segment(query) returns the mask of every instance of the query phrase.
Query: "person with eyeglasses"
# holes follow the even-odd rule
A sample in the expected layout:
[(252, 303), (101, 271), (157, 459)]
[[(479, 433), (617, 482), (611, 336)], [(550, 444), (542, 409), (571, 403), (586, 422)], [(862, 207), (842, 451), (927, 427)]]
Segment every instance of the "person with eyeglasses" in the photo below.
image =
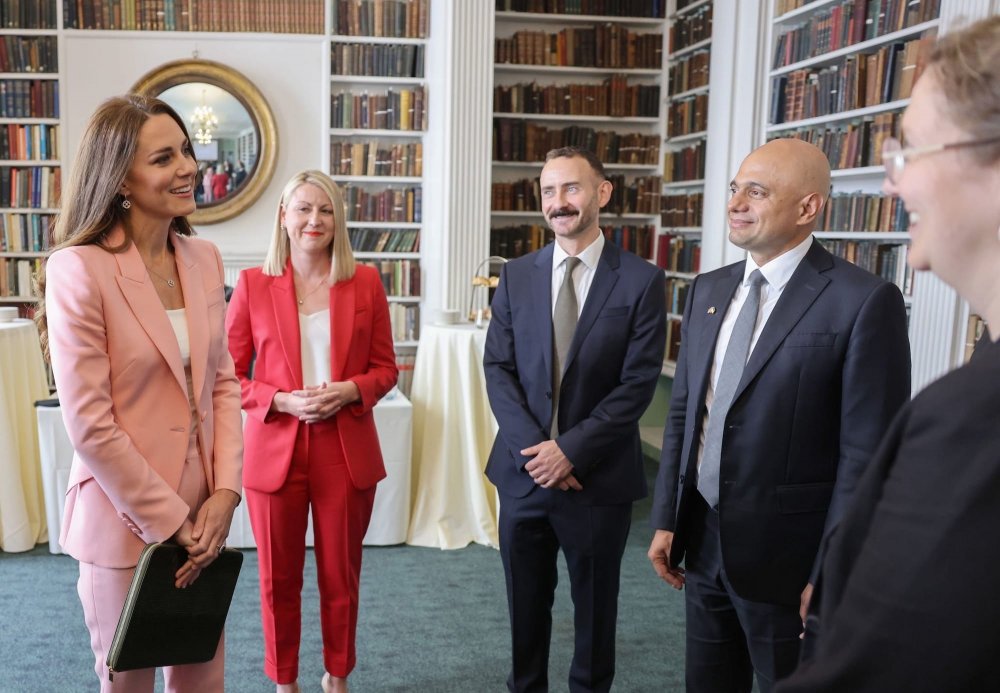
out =
[(885, 145), (886, 192), (901, 199), (909, 212), (911, 241), (908, 263), (917, 270), (929, 270), (955, 289), (988, 324), (988, 334), (981, 340), (969, 363), (926, 387), (898, 415), (854, 493), (855, 501), (826, 547), (807, 622), (804, 659), (795, 673), (777, 688), (780, 693), (839, 691), (1000, 691), (1000, 601), (994, 593), (1000, 581), (1000, 554), (994, 549), (1000, 536), (1000, 245), (1000, 16), (995, 16), (943, 37), (932, 53), (901, 122), (906, 148), (893, 140)]

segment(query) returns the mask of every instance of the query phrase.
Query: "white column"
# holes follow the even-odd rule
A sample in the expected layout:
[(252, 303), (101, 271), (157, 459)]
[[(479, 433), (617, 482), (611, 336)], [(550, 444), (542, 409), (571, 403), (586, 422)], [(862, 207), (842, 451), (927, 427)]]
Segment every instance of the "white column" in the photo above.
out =
[(424, 320), (433, 320), (440, 309), (457, 309), (464, 315), (470, 303), (472, 275), (479, 262), (487, 257), (489, 246), (489, 208), (491, 185), (494, 7), (493, 0), (435, 0), (431, 5), (434, 35), (429, 43), (426, 73), (428, 81), (430, 129), (425, 140), (424, 160), (425, 200), (421, 254), (423, 286)]

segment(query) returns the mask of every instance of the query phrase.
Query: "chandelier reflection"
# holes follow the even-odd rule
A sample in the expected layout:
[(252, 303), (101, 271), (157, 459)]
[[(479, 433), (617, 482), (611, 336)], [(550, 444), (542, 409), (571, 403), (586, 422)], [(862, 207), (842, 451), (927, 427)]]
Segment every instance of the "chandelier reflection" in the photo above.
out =
[(205, 145), (210, 144), (213, 139), (213, 134), (219, 124), (218, 118), (215, 115), (212, 107), (205, 104), (205, 90), (202, 90), (202, 101), (201, 105), (195, 108), (194, 113), (191, 118), (191, 125), (193, 132), (193, 137), (197, 144)]

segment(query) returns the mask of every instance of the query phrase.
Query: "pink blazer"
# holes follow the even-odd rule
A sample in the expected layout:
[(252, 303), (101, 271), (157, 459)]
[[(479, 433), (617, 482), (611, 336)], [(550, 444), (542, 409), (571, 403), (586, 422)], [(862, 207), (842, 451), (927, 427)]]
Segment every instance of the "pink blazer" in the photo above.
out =
[[(135, 246), (115, 255), (93, 244), (57, 250), (47, 261), (46, 301), (51, 358), (64, 421), (75, 452), (69, 480), (60, 544), (76, 559), (115, 569), (134, 566), (145, 543), (167, 540), (179, 528), (191, 510), (176, 493), (187, 453), (191, 421), (186, 379), (176, 336)], [(198, 436), (210, 493), (221, 487), (241, 493), (242, 446), (239, 389), (224, 333), (225, 302), (221, 258), (214, 244), (170, 233), (187, 312)], [(108, 244), (119, 245), (125, 237), (120, 229), (109, 234)]]
[[(230, 348), (242, 388), (243, 407), (248, 414), (245, 427), (246, 453), (245, 488), (264, 492), (276, 492), (287, 478), (300, 421), (290, 415), (268, 413), (275, 393), (303, 388), (299, 320), (290, 262), (281, 276), (264, 275), (260, 267), (243, 271), (230, 302), (226, 320)], [(376, 270), (359, 265), (354, 278), (336, 283), (330, 291), (331, 351), (331, 375), (333, 381), (352, 380), (359, 388), (362, 399), (337, 413), (335, 417), (341, 445), (353, 485), (360, 490), (372, 487), (386, 475), (372, 412), (375, 403), (396, 383), (397, 373), (386, 297)]]

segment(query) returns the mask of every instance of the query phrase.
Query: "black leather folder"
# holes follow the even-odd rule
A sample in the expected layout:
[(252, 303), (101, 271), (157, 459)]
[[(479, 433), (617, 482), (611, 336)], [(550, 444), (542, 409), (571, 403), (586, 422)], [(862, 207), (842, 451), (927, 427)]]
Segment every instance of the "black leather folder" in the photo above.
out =
[(215, 655), (235, 589), (243, 559), (242, 553), (234, 549), (223, 549), (217, 559), (207, 567), (193, 584), (183, 589), (175, 588), (175, 573), (187, 559), (187, 552), (176, 544), (154, 543), (146, 546), (141, 555), (118, 623), (107, 661), (111, 677), (116, 672), (147, 668), (207, 662)]

